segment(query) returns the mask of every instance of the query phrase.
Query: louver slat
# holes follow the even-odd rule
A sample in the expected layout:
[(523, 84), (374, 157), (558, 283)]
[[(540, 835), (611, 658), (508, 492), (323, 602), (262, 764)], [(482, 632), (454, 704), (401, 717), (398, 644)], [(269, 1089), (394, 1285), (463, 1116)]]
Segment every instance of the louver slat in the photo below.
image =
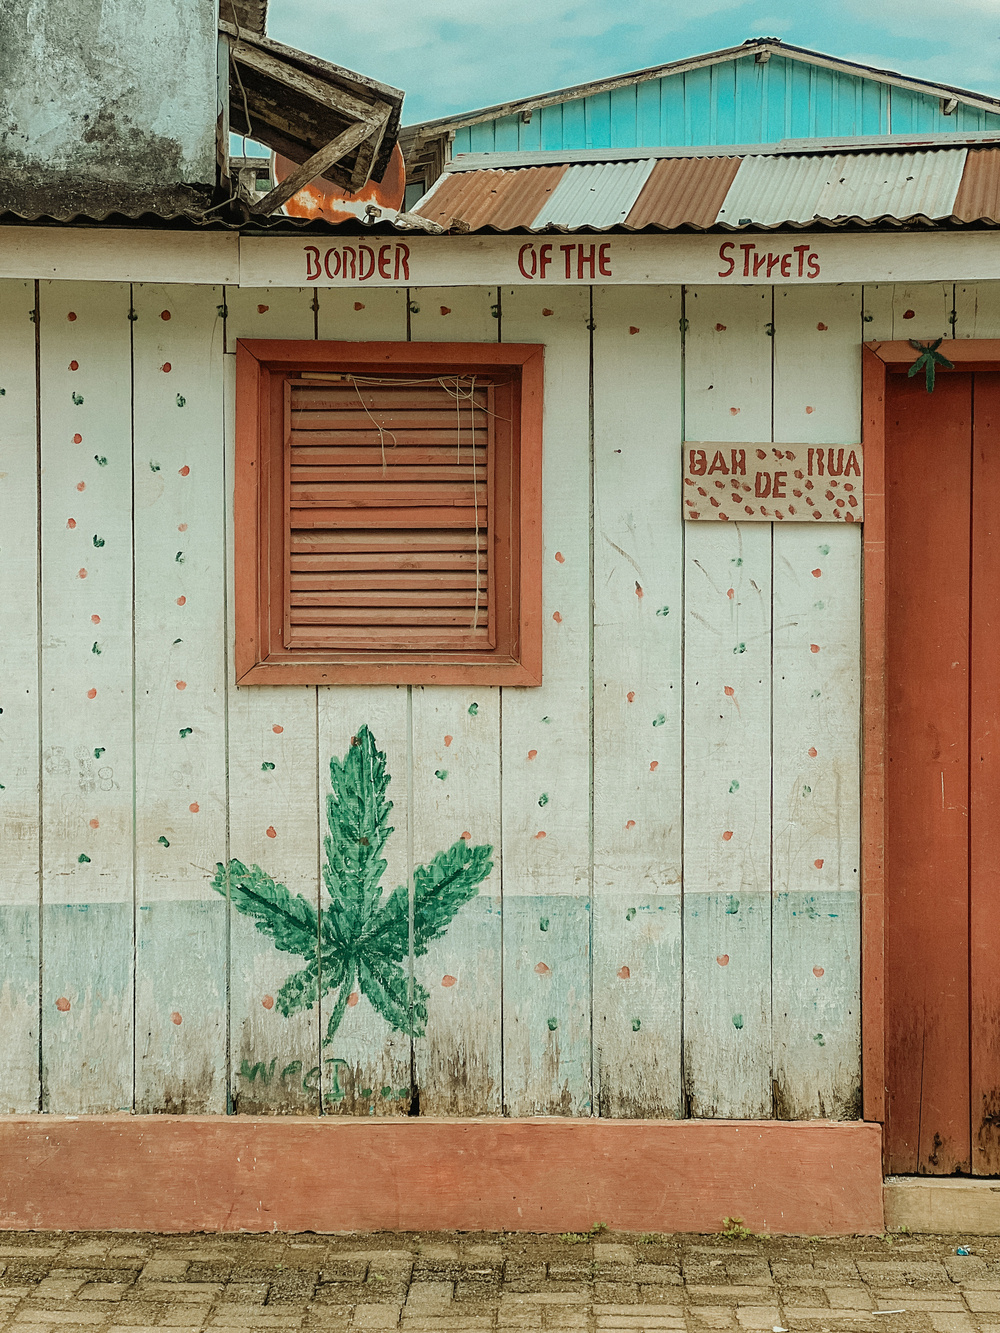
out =
[(286, 648), (411, 651), (435, 649), (490, 650), (497, 643), (489, 561), (494, 432), (493, 389), (454, 379), (415, 385), (389, 379), (377, 384), (357, 382), (347, 374), (336, 382), (317, 385), (300, 379), (289, 382), (287, 468), (285, 493), (287, 545), (284, 638)]

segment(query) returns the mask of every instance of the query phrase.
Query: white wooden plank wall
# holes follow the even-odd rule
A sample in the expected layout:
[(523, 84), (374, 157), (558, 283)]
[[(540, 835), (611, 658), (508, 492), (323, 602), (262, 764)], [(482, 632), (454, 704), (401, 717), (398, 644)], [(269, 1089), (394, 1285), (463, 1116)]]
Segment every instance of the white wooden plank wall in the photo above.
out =
[(594, 576), (594, 943), (593, 976), (595, 1078), (598, 1113), (607, 1116), (679, 1116), (681, 1112), (681, 891), (682, 792), (681, 731), (682, 572), (680, 511), (681, 377), (680, 292), (675, 288), (595, 288), (594, 298), (594, 465), (595, 487)]
[(209, 884), (226, 845), (226, 753), (225, 482), (223, 440), (223, 292), (221, 288), (136, 285), (133, 290), (133, 369), (135, 402), (142, 405), (134, 420), (135, 569), (136, 889), (136, 1107), (137, 1111), (224, 1112), (227, 1106), (227, 905)]
[(0, 640), (0, 846), (0, 955), (4, 960), (4, 974), (0, 984), (0, 1115), (39, 1109), (39, 760), (38, 619), (37, 615), (38, 535), (34, 282), (0, 281), (0, 345), (3, 349), (0, 390), (0, 544), (4, 590), (4, 632)]
[[(994, 337), (1000, 327), (1000, 285), (667, 289), (232, 290), (41, 283), (41, 516), (35, 506), (35, 332), (31, 285), (1, 285), (0, 530), (17, 649), (2, 663), (0, 805), (7, 854), (0, 875), (0, 927), (9, 969), (0, 993), (0, 1111), (202, 1110), (283, 1113), (851, 1117), (858, 1089), (858, 740), (860, 533), (845, 526), (683, 525), (679, 516), (680, 440), (851, 443), (859, 436), (859, 343), (866, 338)], [(546, 345), (544, 682), (540, 689), (237, 687), (232, 679), (232, 410), (237, 337), (537, 342)], [(494, 872), (440, 940), (412, 963), (412, 978), (430, 993), (427, 1037), (394, 1030), (359, 990), (331, 1044), (323, 1040), (336, 995), (289, 1019), (273, 998), (300, 960), (282, 953), (209, 886), (216, 863), (239, 857), (325, 909), (321, 876), (330, 762), (366, 723), (387, 755), (393, 807), (385, 891), (463, 834), (494, 847)]]

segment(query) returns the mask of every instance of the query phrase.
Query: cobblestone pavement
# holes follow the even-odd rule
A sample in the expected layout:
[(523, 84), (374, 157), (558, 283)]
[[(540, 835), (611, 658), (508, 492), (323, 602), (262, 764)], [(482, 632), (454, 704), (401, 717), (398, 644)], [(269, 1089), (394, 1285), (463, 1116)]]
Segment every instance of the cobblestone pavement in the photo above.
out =
[(839, 1239), (601, 1235), (585, 1236), (409, 1234), (174, 1236), (0, 1232), (0, 1322), (4, 1333), (271, 1333), (285, 1329), (337, 1333), (392, 1329), (424, 1333), (536, 1330), (589, 1333), (617, 1330), (781, 1330), (841, 1333), (1000, 1333), (1000, 1238), (960, 1238), (972, 1255), (960, 1258), (955, 1237), (894, 1236)]

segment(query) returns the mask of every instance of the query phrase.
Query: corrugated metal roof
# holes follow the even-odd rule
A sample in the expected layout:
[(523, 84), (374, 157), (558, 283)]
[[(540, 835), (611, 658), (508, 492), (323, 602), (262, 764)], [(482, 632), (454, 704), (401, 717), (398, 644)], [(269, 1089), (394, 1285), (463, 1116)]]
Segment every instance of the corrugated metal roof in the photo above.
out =
[[(955, 148), (920, 151), (807, 154), (788, 156), (750, 154), (741, 158), (679, 156), (638, 161), (447, 173), (413, 211), (450, 228), (460, 221), (473, 230), (607, 229), (621, 225), (627, 230), (765, 226), (923, 221), (1000, 222), (1000, 147), (976, 149)], [(541, 189), (546, 190), (541, 206), (534, 211)]]
[(530, 224), (535, 229), (547, 226), (604, 229), (624, 222), (653, 169), (654, 163), (649, 159), (624, 163), (606, 163), (566, 167), (564, 176)]
[(686, 224), (707, 228), (714, 224), (727, 192), (740, 166), (740, 158), (713, 158), (704, 160), (682, 158), (657, 161), (628, 216), (628, 226), (638, 229), (653, 224), (667, 229)]
[(953, 209), (954, 216), (963, 221), (972, 221), (984, 219), (1000, 222), (1000, 150), (969, 150), (961, 183), (957, 193)]

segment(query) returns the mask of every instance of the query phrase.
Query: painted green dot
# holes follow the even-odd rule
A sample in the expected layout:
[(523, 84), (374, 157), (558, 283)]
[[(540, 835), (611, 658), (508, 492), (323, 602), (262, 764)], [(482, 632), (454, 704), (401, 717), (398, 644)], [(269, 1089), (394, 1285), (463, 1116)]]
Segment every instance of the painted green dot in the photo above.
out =
[(262, 771), (272, 771), (276, 768), (274, 762), (264, 761), (261, 766)]
[(658, 727), (665, 724), (666, 719), (664, 714), (660, 713), (653, 719), (652, 723), (653, 727)]
[(224, 303), (217, 306), (217, 313), (220, 318), (226, 318), (228, 315), (228, 306)]
[(550, 724), (552, 719), (548, 716), (544, 716), (541, 720), (543, 724)]
[(626, 912), (625, 916), (627, 921), (631, 921), (635, 917), (636, 913), (636, 909), (634, 907), (630, 907)]
[(170, 843), (166, 837), (161, 835), (157, 840), (159, 844), (165, 847), (169, 847)]
[(668, 615), (670, 610), (669, 606), (663, 606), (657, 610), (656, 615), (659, 616), (664, 617)]
[(150, 470), (154, 473), (158, 473), (161, 469), (159, 464), (154, 462), (151, 460), (149, 464)]
[(400, 1100), (409, 1096), (410, 1091), (409, 1087), (403, 1087), (398, 1090), (397, 1096)]
[(539, 927), (540, 931), (545, 932), (549, 930), (550, 919), (547, 917), (541, 917), (539, 923)]
[(814, 1034), (813, 1039), (819, 1046), (825, 1046), (825, 1039), (822, 1033)]
[(184, 563), (184, 555), (182, 551), (177, 551), (175, 555), (175, 563)]
[(97, 641), (95, 641), (92, 646), (92, 650), (91, 650), (94, 655), (100, 655), (102, 651)]
[(90, 863), (91, 858), (84, 853), (80, 853), (77, 859), (79, 864)]
[(436, 778), (443, 781), (447, 778), (448, 774), (448, 770), (435, 770), (435, 776)]
[(737, 567), (741, 567), (743, 563), (742, 557), (736, 557), (731, 559), (731, 563)]
[(547, 1021), (547, 1024), (550, 1031), (556, 1031), (558, 1027), (558, 1019), (554, 1017), (550, 1017)]
[(178, 638), (173, 641), (173, 645), (171, 646), (175, 646), (183, 642), (182, 639)]
[(739, 898), (734, 895), (728, 895), (727, 899), (726, 912), (727, 915), (734, 915), (739, 912), (740, 902)]
[(95, 533), (92, 539), (94, 547), (98, 549), (103, 548), (105, 544), (105, 540)]
[(733, 651), (734, 655), (739, 654), (745, 653), (746, 649), (746, 644), (742, 642), (735, 647)]
[(361, 1090), (360, 1095), (363, 1098), (371, 1098), (374, 1089), (369, 1088), (365, 1088)]
[(810, 697), (814, 699), (821, 697), (821, 690), (816, 689), (811, 692)]
[(186, 398), (179, 393), (176, 397), (176, 403), (179, 408), (183, 408), (186, 404)]
[(641, 1019), (637, 1018), (633, 1018), (631, 1021), (633, 1031), (638, 1032), (641, 1027)]
[(1, 387), (0, 388), (0, 396), (5, 396), (6, 394), (6, 389)]
[(4, 784), (0, 783), (0, 791), (6, 790), (6, 788)]
[(94, 455), (95, 462), (100, 466), (106, 466), (108, 461), (106, 456), (102, 456)]
[(94, 755), (95, 759), (99, 759), (105, 752), (105, 747), (99, 747), (94, 749)]
[(83, 396), (73, 391), (72, 396), (72, 400), (75, 405), (82, 405), (84, 401)]
[(474, 702), (468, 707), (468, 714), (471, 716), (476, 716), (478, 713), (479, 704)]
[(825, 601), (820, 600), (813, 604), (815, 608), (821, 610), (825, 609)]
[(381, 1095), (384, 1099), (390, 1097), (392, 1093), (392, 1089), (388, 1086), (384, 1086), (381, 1090)]
[(732, 779), (729, 789), (729, 793), (732, 794), (736, 793), (740, 788), (740, 782), (736, 779)]
[(744, 1022), (742, 1014), (734, 1014), (732, 1020), (734, 1027), (738, 1030), (742, 1029), (744, 1025)]
[(187, 737), (193, 733), (193, 729), (189, 727), (179, 729), (179, 736), (183, 739)]
[(824, 543), (819, 546), (818, 549), (823, 556), (828, 555), (831, 549), (829, 545)]
[(548, 793), (543, 792), (538, 800), (538, 806), (543, 807), (549, 803), (549, 797)]
[(803, 795), (807, 796), (811, 794), (812, 788), (807, 785), (802, 788)]

